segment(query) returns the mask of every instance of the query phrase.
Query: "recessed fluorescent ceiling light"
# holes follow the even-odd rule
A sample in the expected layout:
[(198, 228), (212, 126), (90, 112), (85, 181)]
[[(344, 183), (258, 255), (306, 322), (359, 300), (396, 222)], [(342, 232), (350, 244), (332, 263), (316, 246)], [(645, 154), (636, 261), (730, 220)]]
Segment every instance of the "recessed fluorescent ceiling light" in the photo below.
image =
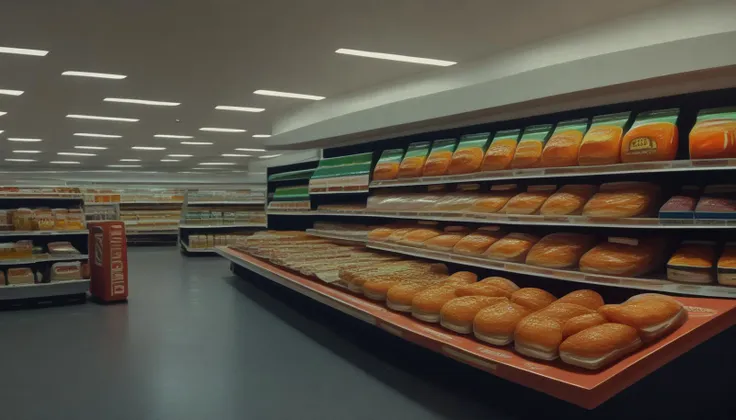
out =
[(197, 142), (183, 141), (179, 143), (183, 145), (211, 145), (214, 143), (210, 142)]
[(13, 150), (13, 153), (17, 153), (34, 154), (41, 153), (41, 151), (37, 150)]
[(130, 148), (136, 150), (144, 150), (155, 151), (166, 150), (166, 148), (164, 147), (160, 147), (140, 146), (134, 146)]
[(215, 107), (215, 109), (220, 110), (238, 111), (243, 112), (251, 112), (255, 113), (262, 112), (266, 109), (265, 108), (247, 107), (237, 106), (233, 106), (219, 105)]
[(185, 171), (180, 171), (176, 173), (183, 174), (192, 174), (195, 172)]
[(443, 66), (443, 67), (455, 65), (457, 62), (442, 60), (418, 57), (394, 54), (366, 51), (341, 48), (335, 51), (336, 53), (363, 57), (387, 60), (405, 62), (419, 64), (439, 66)]
[(2, 47), (0, 45), (0, 53), (13, 54), (21, 55), (38, 56), (45, 56), (50, 52), (45, 50), (29, 49), (24, 48)]
[(246, 132), (246, 130), (244, 129), (227, 128), (209, 127), (202, 127), (198, 130), (202, 131), (213, 132), (240, 133)]
[(193, 138), (193, 136), (185, 135), (165, 134), (157, 134), (153, 137), (159, 138), (163, 138), (182, 139), (189, 139)]
[(0, 116), (6, 115), (7, 113), (8, 112), (4, 112), (0, 111)]
[(220, 156), (225, 157), (249, 157), (252, 155), (244, 154), (223, 154)]
[(104, 99), (105, 102), (109, 102), (124, 103), (144, 105), (159, 106), (167, 106), (171, 107), (180, 105), (180, 103), (176, 102), (157, 101), (149, 100), (138, 99), (128, 98), (121, 98), (109, 97)]
[(259, 95), (281, 97), (298, 99), (317, 100), (322, 100), (326, 98), (322, 96), (304, 94), (285, 92), (276, 91), (268, 90), (257, 90), (253, 93)]
[(251, 137), (255, 138), (269, 138), (272, 136), (269, 134), (256, 134)]
[(193, 157), (193, 155), (187, 154), (170, 154), (166, 156), (173, 157), (185, 157), (183, 158)]
[(174, 159), (161, 159), (160, 162), (180, 162), (180, 160)]
[(99, 116), (79, 114), (69, 114), (65, 117), (70, 118), (80, 119), (99, 120), (111, 121), (124, 122), (137, 122), (140, 120), (136, 118), (109, 117), (105, 116)]
[(80, 164), (80, 162), (76, 161), (50, 161), (51, 164)]
[(36, 160), (32, 159), (22, 159), (10, 158), (6, 158), (5, 161), (12, 162), (36, 162)]
[(82, 137), (103, 138), (122, 138), (122, 136), (120, 135), (105, 134), (93, 133), (75, 133), (72, 135)]
[(123, 162), (139, 162), (142, 160), (140, 159), (121, 159), (118, 161)]
[(142, 166), (140, 165), (121, 164), (114, 164), (110, 165), (106, 165), (107, 167), (114, 168), (139, 168)]
[(41, 142), (42, 140), (43, 139), (33, 138), (22, 138), (14, 137), (10, 137), (6, 140), (18, 142)]
[(196, 167), (191, 169), (200, 170), (221, 170), (220, 168), (206, 167)]
[(61, 75), (68, 76), (88, 77), (92, 78), (113, 79), (118, 80), (125, 79), (127, 75), (94, 72), (78, 71), (64, 71)]
[(79, 149), (96, 150), (106, 150), (107, 148), (108, 147), (96, 146), (74, 146), (75, 149)]
[(264, 155), (259, 157), (259, 158), (264, 159), (276, 157), (281, 156), (281, 154), (275, 154), (271, 155)]
[(198, 164), (200, 165), (213, 166), (223, 166), (234, 165), (237, 163), (231, 162), (202, 162)]
[(72, 152), (57, 152), (57, 155), (74, 156), (95, 156), (97, 155), (92, 153)]
[(19, 96), (23, 94), (24, 92), (25, 91), (18, 90), (4, 89), (0, 89), (0, 94), (5, 95), (15, 96)]
[(267, 150), (265, 149), (261, 149), (243, 148), (237, 148), (234, 150), (238, 151), (257, 152), (264, 152)]

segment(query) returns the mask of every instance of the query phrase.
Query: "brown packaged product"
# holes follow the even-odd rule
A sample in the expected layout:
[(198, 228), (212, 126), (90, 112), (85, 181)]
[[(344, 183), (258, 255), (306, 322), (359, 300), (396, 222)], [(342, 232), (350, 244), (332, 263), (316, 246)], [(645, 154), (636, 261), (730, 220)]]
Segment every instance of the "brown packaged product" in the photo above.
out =
[(513, 191), (493, 191), (478, 198), (468, 210), (474, 213), (498, 213), (508, 202), (511, 198), (518, 194), (515, 190)]
[(688, 283), (703, 284), (715, 283), (716, 246), (715, 242), (699, 241), (686, 241), (682, 243), (669, 260), (667, 264), (667, 276), (668, 280)]
[(69, 242), (62, 241), (60, 242), (51, 242), (47, 244), (49, 255), (77, 255), (81, 253)]
[(456, 243), (453, 249), (454, 253), (469, 255), (480, 255), (488, 249), (488, 247), (505, 236), (505, 232), (502, 232), (498, 226), (484, 226), (469, 234)]
[(606, 274), (630, 277), (634, 277), (648, 273), (657, 267), (662, 260), (664, 251), (662, 241), (657, 239), (645, 239), (639, 240), (627, 238), (609, 238), (607, 242), (600, 243), (582, 256), (579, 263), (581, 271), (592, 273)]
[(469, 228), (461, 226), (450, 226), (445, 228), (442, 234), (424, 242), (425, 248), (444, 251), (452, 251), (455, 245), (462, 239), (469, 234), (470, 230)]
[(553, 194), (556, 188), (555, 186), (530, 186), (526, 192), (519, 193), (508, 201), (501, 211), (501, 213), (512, 214), (521, 214), (525, 215), (536, 214), (545, 201)]
[(644, 182), (616, 182), (601, 185), (599, 192), (594, 195), (585, 205), (583, 211), (583, 215), (591, 217), (616, 218), (643, 217), (652, 215), (657, 209), (656, 203), (659, 196), (660, 191), (659, 187), (653, 184)]
[(417, 228), (408, 233), (401, 238), (398, 242), (400, 244), (405, 245), (422, 247), (426, 241), (440, 235), (443, 232), (439, 230), (431, 228)]
[(414, 227), (398, 228), (396, 229), (388, 236), (387, 241), (396, 243), (400, 241), (407, 234), (417, 228), (415, 225)]
[(374, 241), (383, 241), (387, 240), (390, 236), (397, 229), (389, 227), (380, 227), (372, 230), (368, 233), (368, 239)]
[(540, 239), (538, 237), (530, 234), (516, 233), (510, 233), (500, 240), (491, 245), (483, 255), (486, 258), (514, 262), (524, 262), (527, 254), (535, 243)]
[(582, 214), (584, 206), (591, 197), (595, 194), (597, 187), (593, 185), (565, 185), (546, 200), (540, 209), (540, 214), (549, 216), (562, 215), (578, 215)]
[(19, 208), (14, 211), (12, 219), (13, 220), (14, 230), (19, 231), (29, 231), (33, 229), (33, 218), (34, 214), (32, 209), (26, 208)]
[(30, 284), (35, 284), (35, 277), (33, 272), (30, 268), (24, 267), (16, 267), (7, 269), (7, 285)]
[(560, 269), (577, 267), (579, 261), (582, 255), (590, 249), (595, 243), (595, 237), (591, 235), (572, 233), (554, 233), (544, 237), (533, 246), (526, 257), (526, 264), (543, 267)]
[(729, 286), (736, 286), (736, 243), (732, 242), (726, 244), (722, 253), (717, 263), (717, 279), (719, 284)]
[(82, 278), (81, 262), (60, 262), (54, 263), (51, 267), (50, 272), (50, 276), (49, 280), (52, 282), (56, 281), (60, 281), (77, 280)]

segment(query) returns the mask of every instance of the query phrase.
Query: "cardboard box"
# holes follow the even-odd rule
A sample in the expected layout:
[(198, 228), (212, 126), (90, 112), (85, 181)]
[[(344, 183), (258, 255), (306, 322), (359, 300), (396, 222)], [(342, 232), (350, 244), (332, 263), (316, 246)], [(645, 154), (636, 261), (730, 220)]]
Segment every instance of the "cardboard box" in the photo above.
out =
[(91, 278), (90, 291), (93, 296), (103, 301), (107, 302), (127, 300), (128, 294), (128, 277), (127, 244), (124, 222), (118, 221), (96, 221), (87, 223), (90, 233), (88, 238), (88, 250), (90, 257), (90, 266)]

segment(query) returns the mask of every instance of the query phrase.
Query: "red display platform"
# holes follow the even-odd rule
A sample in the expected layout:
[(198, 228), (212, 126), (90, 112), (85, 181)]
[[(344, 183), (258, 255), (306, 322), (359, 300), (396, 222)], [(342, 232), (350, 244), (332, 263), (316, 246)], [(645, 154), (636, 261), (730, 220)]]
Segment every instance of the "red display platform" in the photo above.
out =
[(671, 335), (600, 371), (592, 372), (566, 365), (562, 362), (544, 363), (527, 359), (513, 352), (510, 347), (494, 347), (483, 344), (469, 337), (456, 334), (433, 324), (422, 323), (404, 314), (396, 313), (379, 304), (312, 279), (306, 278), (241, 252), (225, 247), (217, 247), (216, 252), (232, 262), (266, 278), (361, 320), (377, 326), (394, 335), (500, 377), (591, 410), (665, 364), (736, 323), (736, 300), (676, 297), (689, 311), (689, 320)]

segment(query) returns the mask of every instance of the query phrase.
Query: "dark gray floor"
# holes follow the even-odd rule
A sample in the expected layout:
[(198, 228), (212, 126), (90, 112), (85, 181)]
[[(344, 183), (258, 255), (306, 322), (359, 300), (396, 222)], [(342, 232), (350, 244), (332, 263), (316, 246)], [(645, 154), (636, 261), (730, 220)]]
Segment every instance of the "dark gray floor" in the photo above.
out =
[[(245, 281), (230, 274), (227, 262), (216, 257), (184, 258), (173, 248), (130, 248), (130, 302), (126, 305), (100, 306), (92, 302), (83, 305), (0, 312), (0, 419), (139, 419), (373, 419), (473, 419), (538, 418), (542, 414), (571, 417), (621, 418), (622, 414), (651, 400), (641, 391), (657, 389), (660, 397), (676, 404), (675, 392), (692, 397), (692, 385), (661, 388), (689, 374), (697, 381), (711, 374), (690, 363), (659, 374), (659, 379), (648, 379), (592, 414), (417, 348), (391, 336), (262, 280)], [(726, 402), (715, 394), (707, 399)]]

